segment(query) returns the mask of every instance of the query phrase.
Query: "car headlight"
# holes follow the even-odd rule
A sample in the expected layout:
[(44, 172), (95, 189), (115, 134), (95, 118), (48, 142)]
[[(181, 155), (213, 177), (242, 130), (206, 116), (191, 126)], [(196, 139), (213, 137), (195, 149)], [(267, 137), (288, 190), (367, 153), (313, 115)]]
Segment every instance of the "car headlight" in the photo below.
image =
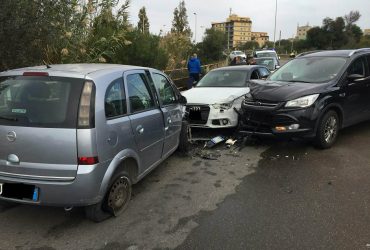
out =
[(228, 110), (228, 109), (232, 108), (233, 104), (233, 102), (229, 102), (231, 103), (225, 103), (217, 104), (219, 103), (213, 104), (212, 103), (213, 108), (218, 109)]
[(285, 107), (289, 107), (288, 108), (292, 107), (296, 107), (305, 108), (310, 106), (316, 101), (319, 96), (319, 94), (315, 94), (307, 96), (306, 96), (289, 101), (285, 104)]

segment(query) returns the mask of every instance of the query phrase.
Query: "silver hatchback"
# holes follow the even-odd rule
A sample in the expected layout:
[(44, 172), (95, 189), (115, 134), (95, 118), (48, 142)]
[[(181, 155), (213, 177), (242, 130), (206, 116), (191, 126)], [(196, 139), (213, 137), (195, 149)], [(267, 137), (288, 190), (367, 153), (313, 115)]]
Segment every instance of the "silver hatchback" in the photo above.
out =
[(41, 205), (48, 205), (65, 207), (84, 206), (87, 217), (95, 221), (100, 221), (112, 215), (116, 216), (126, 208), (131, 196), (132, 184), (136, 183), (146, 175), (178, 148), (184, 152), (187, 148), (187, 124), (183, 119), (183, 107), (186, 102), (168, 77), (158, 70), (142, 67), (104, 64), (70, 64), (33, 67), (8, 71), (0, 73), (0, 202), (14, 202)]

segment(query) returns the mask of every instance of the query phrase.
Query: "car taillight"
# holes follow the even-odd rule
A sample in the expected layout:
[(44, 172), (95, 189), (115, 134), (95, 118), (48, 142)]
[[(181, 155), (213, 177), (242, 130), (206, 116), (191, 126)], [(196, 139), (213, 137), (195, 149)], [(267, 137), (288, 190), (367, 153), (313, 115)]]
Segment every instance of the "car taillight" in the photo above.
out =
[(24, 71), (23, 76), (49, 76), (48, 72), (25, 72)]
[(93, 82), (89, 81), (86, 81), (83, 88), (80, 100), (79, 108), (78, 123), (78, 128), (90, 128), (94, 127), (95, 123), (94, 118), (94, 110), (95, 94), (95, 90)]
[(78, 164), (81, 165), (93, 165), (99, 163), (98, 157), (79, 157), (78, 160)]

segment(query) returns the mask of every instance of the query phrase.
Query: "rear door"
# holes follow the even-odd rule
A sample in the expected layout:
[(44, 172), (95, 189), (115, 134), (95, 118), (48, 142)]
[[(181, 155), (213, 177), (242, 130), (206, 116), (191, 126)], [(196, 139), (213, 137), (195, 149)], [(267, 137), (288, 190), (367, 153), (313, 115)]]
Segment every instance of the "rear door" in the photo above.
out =
[(145, 71), (141, 70), (136, 70), (130, 71), (124, 73), (126, 91), (129, 104), (129, 117), (132, 129), (142, 163), (142, 168), (139, 172), (143, 172), (159, 161), (161, 160), (164, 141), (164, 133), (165, 125), (164, 125), (162, 112), (157, 104), (149, 86)]
[(182, 108), (175, 93), (174, 88), (167, 77), (159, 72), (152, 72), (153, 79), (155, 86), (157, 92), (159, 96), (161, 107), (164, 116), (165, 132), (165, 138), (163, 152), (163, 157), (166, 157), (174, 151), (177, 147), (179, 143), (179, 137), (181, 129), (182, 121)]
[(0, 176), (13, 177), (28, 179), (53, 180), (69, 181), (75, 178), (77, 171), (77, 157), (76, 130), (78, 106), (84, 80), (60, 77), (38, 76), (17, 76), (0, 78)]

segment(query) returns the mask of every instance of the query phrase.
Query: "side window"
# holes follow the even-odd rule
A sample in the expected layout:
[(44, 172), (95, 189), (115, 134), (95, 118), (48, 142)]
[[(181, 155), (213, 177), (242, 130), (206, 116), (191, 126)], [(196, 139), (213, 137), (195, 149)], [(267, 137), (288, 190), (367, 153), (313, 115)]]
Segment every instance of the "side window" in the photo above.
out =
[(177, 103), (176, 96), (173, 89), (171, 84), (170, 83), (167, 79), (167, 78), (162, 75), (155, 73), (154, 72), (153, 77), (154, 83), (156, 88), (157, 88), (159, 95), (163, 105), (167, 105), (175, 103)]
[(251, 79), (259, 79), (259, 76), (257, 71), (259, 71), (257, 69), (253, 71), (251, 75)]
[(123, 115), (127, 114), (127, 110), (126, 99), (124, 90), (123, 86), (123, 82), (122, 78), (119, 78), (111, 83), (107, 90), (105, 97), (105, 114), (107, 118), (110, 118), (119, 117)]
[(354, 74), (358, 74), (359, 75), (365, 76), (365, 66), (366, 64), (365, 57), (361, 57), (357, 59), (356, 59), (349, 68), (348, 71), (348, 75)]
[(261, 77), (262, 78), (267, 78), (268, 77), (270, 73), (269, 72), (266, 68), (259, 68), (259, 74)]
[(132, 113), (143, 111), (155, 107), (154, 101), (151, 94), (146, 82), (145, 74), (134, 73), (136, 74), (127, 75), (127, 88), (129, 99), (130, 104), (131, 112)]

